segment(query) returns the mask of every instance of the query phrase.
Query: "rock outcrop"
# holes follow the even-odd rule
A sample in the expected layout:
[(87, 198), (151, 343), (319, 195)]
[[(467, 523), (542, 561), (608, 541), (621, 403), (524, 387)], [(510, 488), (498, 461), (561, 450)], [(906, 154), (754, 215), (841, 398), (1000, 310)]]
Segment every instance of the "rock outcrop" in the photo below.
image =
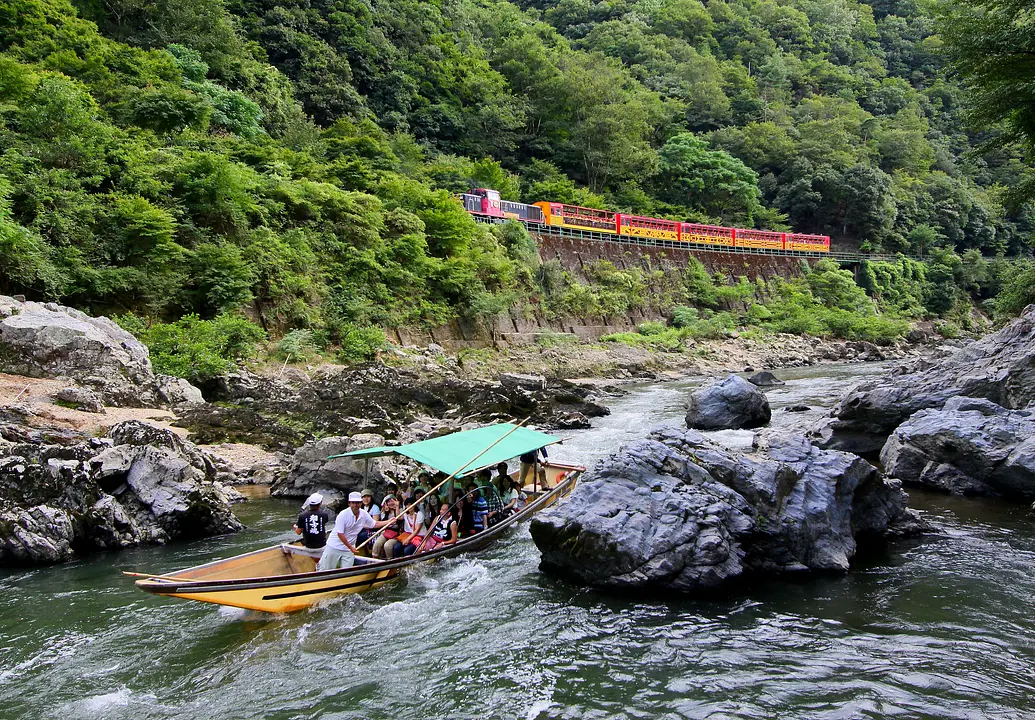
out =
[(888, 473), (906, 482), (920, 484), (954, 494), (1002, 496), (1027, 500), (1035, 499), (1035, 412), (1028, 410), (1008, 410), (988, 400), (960, 397), (948, 399), (943, 409), (918, 411), (895, 430), (881, 451), (881, 460)]
[(271, 495), (275, 497), (303, 498), (317, 491), (324, 495), (326, 503), (330, 505), (340, 504), (350, 491), (357, 491), (364, 487), (370, 487), (378, 500), (385, 494), (388, 479), (404, 477), (409, 469), (402, 466), (391, 456), (371, 459), (367, 461), (348, 458), (331, 458), (331, 456), (362, 449), (384, 445), (384, 438), (375, 434), (360, 434), (350, 437), (331, 437), (308, 443), (297, 451), (293, 457), (286, 477), (275, 482), (271, 487)]
[(760, 371), (747, 378), (747, 381), (758, 387), (773, 387), (782, 386), (786, 384), (785, 382), (780, 380), (772, 373), (768, 371)]
[(529, 417), (531, 423), (544, 428), (587, 428), (591, 418), (608, 414), (593, 389), (562, 380), (522, 375), (508, 375), (499, 383), (463, 379), (448, 372), (432, 375), (372, 364), (315, 375), (312, 380), (288, 383), (256, 375), (244, 370), (211, 381), (205, 388), (206, 397), (219, 403), (180, 409), (181, 422), (201, 443), (252, 442), (271, 449), (291, 451), (320, 436), (351, 436), (371, 433), (395, 440), (408, 424), (430, 418), (457, 426), (472, 423), (486, 424)]
[(922, 531), (925, 525), (905, 506), (906, 496), (899, 481), (884, 479), (876, 468), (855, 455), (815, 448), (802, 436), (761, 436), (757, 454), (742, 455), (727, 450), (694, 431), (665, 426), (603, 461), (582, 480), (567, 501), (536, 516), (531, 523), (532, 537), (542, 553), (542, 569), (581, 583), (614, 590), (652, 589), (688, 592), (714, 588), (746, 574), (764, 572), (846, 571), (859, 546)]
[(1007, 409), (1022, 409), (1035, 400), (1035, 306), (1029, 306), (1019, 318), (997, 332), (957, 349), (946, 357), (934, 362), (923, 360), (903, 368), (896, 374), (891, 374), (865, 382), (847, 393), (826, 419), (813, 429), (811, 435), (821, 447), (866, 454), (880, 451), (890, 434), (911, 415), (922, 410), (942, 408), (951, 397), (962, 396), (987, 399)]
[(108, 437), (66, 445), (13, 444), (6, 448), (7, 455), (0, 460), (0, 565), (53, 563), (69, 560), (85, 552), (233, 532), (242, 528), (230, 506), (240, 495), (213, 480), (216, 471), (197, 447), (170, 432), (136, 421), (115, 424)]
[(689, 428), (704, 430), (734, 429), (762, 427), (771, 420), (771, 410), (765, 394), (752, 384), (738, 376), (732, 374), (720, 382), (695, 391), (690, 395), (685, 420)]
[[(80, 311), (52, 303), (23, 302), (7, 296), (0, 296), (0, 371), (32, 377), (68, 377), (94, 391), (105, 404), (118, 406), (149, 407), (166, 402), (179, 402), (182, 395), (200, 399), (200, 392), (186, 381), (175, 379), (160, 381), (153, 372), (147, 348), (132, 335), (106, 317), (92, 317)], [(166, 399), (171, 393), (176, 399)]]

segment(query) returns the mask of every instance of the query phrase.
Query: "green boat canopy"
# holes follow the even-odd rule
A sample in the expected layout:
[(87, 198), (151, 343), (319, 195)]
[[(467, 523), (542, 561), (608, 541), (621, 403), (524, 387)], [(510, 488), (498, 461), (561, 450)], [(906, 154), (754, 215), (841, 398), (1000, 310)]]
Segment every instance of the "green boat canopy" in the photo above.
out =
[[(451, 434), (407, 445), (374, 447), (331, 456), (331, 458), (349, 457), (363, 459), (375, 458), (395, 454), (402, 455), (449, 475), (457, 473), (457, 477), (463, 477), (485, 467), (492, 466), (515, 457), (561, 441), (559, 438), (526, 428), (506, 423)], [(491, 446), (485, 454), (477, 456)], [(501, 438), (505, 438), (493, 446)]]

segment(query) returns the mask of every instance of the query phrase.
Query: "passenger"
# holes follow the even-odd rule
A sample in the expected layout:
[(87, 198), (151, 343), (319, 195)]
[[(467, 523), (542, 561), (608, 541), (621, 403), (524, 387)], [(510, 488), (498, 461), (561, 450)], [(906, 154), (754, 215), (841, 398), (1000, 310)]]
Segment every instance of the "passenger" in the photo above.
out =
[(493, 480), (495, 486), (502, 497), (509, 491), (511, 480), (507, 463), (501, 462), (496, 466), (496, 475)]
[(402, 524), (402, 531), (396, 538), (386, 541), (384, 548), (386, 558), (398, 558), (410, 553), (403, 553), (406, 548), (415, 535), (423, 535), (424, 516), (416, 504), (412, 503), (402, 510), (401, 520)]
[(548, 457), (547, 452), (545, 448), (539, 448), (538, 450), (524, 454), (519, 457), (520, 463), (520, 474), (519, 479), (523, 488), (526, 483), (526, 479), (529, 471), (533, 471), (533, 479), (537, 478), (542, 489), (549, 489), (547, 483), (546, 473), (545, 469), (539, 461), (540, 454), (544, 460)]
[(386, 495), (384, 502), (384, 506), (382, 510), (382, 522), (390, 525), (373, 542), (371, 553), (374, 558), (385, 559), (392, 557), (386, 550), (387, 542), (396, 539), (403, 530), (401, 512), (397, 498), (393, 495)]
[[(298, 517), (296, 522), (293, 526), (296, 535), (301, 535), (304, 548), (323, 551), (327, 541), (327, 533), (326, 528), (330, 520), (329, 512), (322, 508), (323, 496), (318, 493), (314, 493), (306, 500), (306, 508)], [(319, 557), (319, 553), (312, 553), (313, 557)]]
[(497, 483), (502, 482), (506, 483), (505, 487), (509, 486), (510, 479), (508, 466), (506, 462), (500, 462), (496, 467), (496, 475), (495, 479)]
[[(373, 502), (373, 493), (369, 488), (365, 488), (361, 491), (362, 501), (362, 509), (366, 511), (377, 523), (381, 518), (381, 510), (379, 506)], [(360, 532), (357, 538), (358, 544), (363, 544), (367, 539), (371, 533), (367, 530), (363, 528)]]
[(453, 504), (458, 517), (459, 531), (461, 537), (471, 537), (474, 533), (474, 519), (472, 503), (469, 497), (460, 490), (455, 493), (456, 498)]
[(422, 541), (426, 533), (424, 512), (420, 509), (420, 498), (417, 493), (422, 494), (419, 490), (415, 494), (415, 500), (406, 511), (403, 517), (404, 531), (397, 539), (397, 543), (392, 548), (393, 557), (402, 557), (411, 555), (415, 552), (417, 547)]
[(457, 519), (450, 510), (449, 504), (443, 502), (436, 519), (429, 532), (429, 536), (421, 551), (429, 551), (457, 543), (459, 532)]
[(386, 495), (385, 495), (380, 504), (383, 509), (385, 504), (389, 497), (393, 497), (397, 499), (398, 487), (397, 483), (393, 480), (389, 480), (387, 483)]
[(486, 527), (491, 526), (500, 519), (500, 514), (503, 508), (503, 503), (502, 496), (493, 482), (491, 472), (487, 467), (479, 472), (478, 476), (479, 490), (486, 505)]
[(431, 493), (425, 496), (425, 500), (422, 504), (422, 511), (423, 509), (427, 518), (434, 518), (439, 514), (439, 510), (442, 503), (437, 493)]
[(523, 491), (519, 481), (515, 479), (510, 479), (510, 487), (504, 497), (505, 506), (504, 507), (504, 517), (515, 512), (519, 512), (525, 508), (528, 502), (527, 496)]
[(362, 509), (362, 496), (357, 492), (351, 492), (348, 499), (349, 507), (337, 515), (334, 527), (334, 531), (328, 539), (324, 552), (317, 566), (317, 570), (329, 570), (353, 565), (358, 551), (356, 547), (358, 542), (357, 537), (360, 530), (373, 528), (376, 524), (367, 512)]
[(482, 531), (486, 528), (486, 516), (488, 511), (488, 507), (486, 502), (477, 486), (472, 483), (468, 487), (468, 494), (472, 508), (473, 520), (473, 531), (475, 534)]

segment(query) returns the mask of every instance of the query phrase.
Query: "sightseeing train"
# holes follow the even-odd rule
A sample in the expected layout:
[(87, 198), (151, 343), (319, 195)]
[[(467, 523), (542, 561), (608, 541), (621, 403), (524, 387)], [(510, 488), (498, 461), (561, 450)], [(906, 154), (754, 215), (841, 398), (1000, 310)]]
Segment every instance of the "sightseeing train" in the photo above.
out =
[(526, 204), (502, 200), (498, 191), (485, 188), (476, 188), (460, 196), (465, 209), (473, 215), (514, 219), (525, 223), (544, 225), (633, 237), (741, 248), (822, 252), (830, 252), (830, 240), (828, 236), (733, 228), (644, 217), (553, 202), (541, 202)]

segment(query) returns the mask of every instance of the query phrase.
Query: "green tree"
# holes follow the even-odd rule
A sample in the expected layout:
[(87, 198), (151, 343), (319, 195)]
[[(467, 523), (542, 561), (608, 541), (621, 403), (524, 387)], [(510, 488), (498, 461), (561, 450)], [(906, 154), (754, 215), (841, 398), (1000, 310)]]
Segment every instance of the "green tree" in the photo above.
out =
[(722, 150), (712, 150), (704, 140), (689, 133), (680, 133), (669, 140), (659, 151), (659, 172), (653, 181), (659, 197), (669, 202), (700, 210), (710, 215), (731, 218), (741, 217), (749, 221), (759, 206), (760, 193), (757, 186), (758, 175), (738, 160)]

